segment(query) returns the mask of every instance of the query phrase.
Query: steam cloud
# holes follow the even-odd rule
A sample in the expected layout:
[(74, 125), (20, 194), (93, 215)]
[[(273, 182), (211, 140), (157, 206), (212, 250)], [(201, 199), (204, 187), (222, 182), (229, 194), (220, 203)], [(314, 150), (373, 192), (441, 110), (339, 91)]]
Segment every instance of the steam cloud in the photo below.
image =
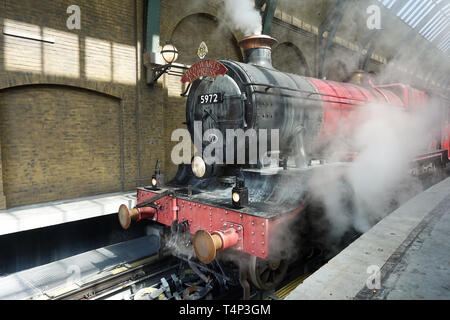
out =
[(224, 0), (224, 19), (234, 28), (241, 31), (245, 36), (254, 35), (260, 35), (262, 32), (262, 19), (260, 14), (254, 6), (254, 2), (250, 0)]
[[(358, 156), (350, 165), (330, 175), (330, 172), (318, 171), (312, 178), (310, 187), (313, 195), (316, 199), (322, 202), (325, 208), (325, 218), (331, 227), (327, 239), (328, 245), (336, 244), (346, 232), (352, 229), (362, 233), (366, 231), (398, 205), (406, 201), (422, 189), (421, 183), (410, 174), (410, 163), (415, 156), (426, 153), (430, 138), (430, 130), (433, 124), (439, 123), (437, 110), (431, 102), (424, 108), (406, 111), (399, 107), (375, 104), (365, 107), (365, 119), (353, 132), (346, 142), (350, 151), (359, 150)], [(341, 131), (331, 143), (328, 152), (332, 154), (344, 145), (343, 140), (348, 128), (342, 127)], [(323, 224), (324, 220), (319, 220), (315, 224)]]

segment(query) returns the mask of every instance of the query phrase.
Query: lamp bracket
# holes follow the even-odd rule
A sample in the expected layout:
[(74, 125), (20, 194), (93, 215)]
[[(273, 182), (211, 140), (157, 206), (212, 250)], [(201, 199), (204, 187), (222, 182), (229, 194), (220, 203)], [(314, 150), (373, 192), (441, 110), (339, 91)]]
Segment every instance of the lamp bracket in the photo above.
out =
[(154, 83), (165, 73), (169, 70), (172, 65), (171, 63), (168, 64), (152, 68), (153, 74), (152, 83)]

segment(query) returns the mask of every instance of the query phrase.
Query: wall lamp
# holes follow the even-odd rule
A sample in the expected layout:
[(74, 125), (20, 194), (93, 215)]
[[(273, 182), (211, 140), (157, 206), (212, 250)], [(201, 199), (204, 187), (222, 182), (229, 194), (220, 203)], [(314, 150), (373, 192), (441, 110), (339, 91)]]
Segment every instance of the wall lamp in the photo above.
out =
[(168, 40), (164, 46), (163, 46), (161, 51), (161, 55), (166, 64), (152, 68), (153, 75), (152, 78), (152, 83), (154, 83), (165, 73), (172, 67), (172, 64), (176, 62), (179, 56), (178, 51), (174, 45), (170, 42)]

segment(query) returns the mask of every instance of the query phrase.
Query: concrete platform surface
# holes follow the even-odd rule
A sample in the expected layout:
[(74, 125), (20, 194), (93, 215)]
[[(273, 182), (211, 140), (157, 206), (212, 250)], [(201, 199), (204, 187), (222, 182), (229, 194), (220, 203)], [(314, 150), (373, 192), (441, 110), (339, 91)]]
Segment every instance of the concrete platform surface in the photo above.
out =
[(159, 248), (159, 238), (154, 235), (147, 236), (90, 251), (41, 266), (26, 270), (0, 278), (0, 300), (19, 300), (39, 297), (45, 293), (48, 295), (55, 291), (61, 291), (61, 288), (67, 289), (75, 286), (81, 286), (85, 282), (93, 279), (103, 271), (115, 268), (120, 265), (142, 259), (152, 255), (156, 254)]
[(286, 299), (294, 300), (313, 299), (450, 299), (450, 177), (413, 198), (382, 220), (318, 270), (288, 295)]
[(121, 204), (126, 204), (132, 208), (136, 203), (136, 191), (133, 192), (106, 194), (95, 196), (47, 203), (20, 207), (4, 210), (0, 210), (0, 235), (8, 234), (65, 223), (116, 213)]

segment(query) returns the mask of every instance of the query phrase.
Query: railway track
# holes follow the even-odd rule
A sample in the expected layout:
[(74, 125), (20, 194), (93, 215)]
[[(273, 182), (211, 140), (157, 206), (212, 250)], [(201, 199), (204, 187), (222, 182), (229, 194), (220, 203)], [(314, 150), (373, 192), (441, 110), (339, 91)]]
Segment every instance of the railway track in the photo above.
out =
[[(201, 265), (166, 255), (160, 259), (157, 254), (137, 261), (122, 264), (103, 270), (97, 274), (89, 276), (71, 284), (66, 284), (42, 293), (41, 295), (30, 299), (35, 300), (166, 300), (170, 299), (181, 300), (216, 299), (242, 299), (242, 288), (238, 281), (234, 281), (225, 275), (214, 271), (206, 272)], [(300, 283), (298, 279), (304, 279), (307, 275), (290, 272), (284, 282), (275, 290), (269, 292), (253, 291), (249, 298), (260, 300), (278, 300), (283, 298)], [(217, 290), (220, 285), (222, 290)]]
[(160, 258), (157, 254), (137, 261), (126, 263), (105, 269), (98, 273), (62, 286), (47, 291), (36, 297), (30, 298), (33, 300), (93, 300), (101, 297), (106, 298), (111, 295), (120, 292), (125, 291), (130, 287), (144, 281), (158, 279), (173, 271), (178, 266), (172, 257), (166, 257)]

